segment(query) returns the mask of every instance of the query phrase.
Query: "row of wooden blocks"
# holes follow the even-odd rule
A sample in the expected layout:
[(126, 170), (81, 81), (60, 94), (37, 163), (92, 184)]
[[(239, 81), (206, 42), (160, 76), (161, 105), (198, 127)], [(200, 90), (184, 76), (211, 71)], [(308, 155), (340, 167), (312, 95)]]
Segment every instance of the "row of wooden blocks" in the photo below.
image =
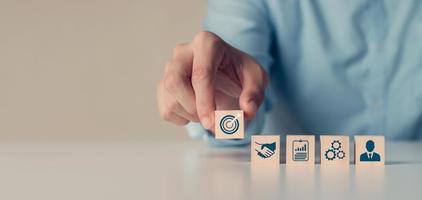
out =
[[(354, 152), (355, 158), (354, 160), (356, 165), (365, 165), (382, 166), (385, 162), (385, 141), (384, 136), (374, 135), (360, 135), (354, 137)], [(315, 165), (315, 135), (287, 135), (285, 147), (286, 149), (286, 164), (291, 165)], [(321, 165), (348, 165), (350, 162), (349, 136), (339, 135), (322, 135), (320, 138), (320, 151)], [(251, 162), (254, 164), (280, 164), (280, 151), (281, 147), (279, 135), (254, 135), (251, 139)], [(244, 126), (243, 111), (239, 110), (229, 110), (221, 111), (215, 111), (215, 135), (216, 139), (244, 139)]]

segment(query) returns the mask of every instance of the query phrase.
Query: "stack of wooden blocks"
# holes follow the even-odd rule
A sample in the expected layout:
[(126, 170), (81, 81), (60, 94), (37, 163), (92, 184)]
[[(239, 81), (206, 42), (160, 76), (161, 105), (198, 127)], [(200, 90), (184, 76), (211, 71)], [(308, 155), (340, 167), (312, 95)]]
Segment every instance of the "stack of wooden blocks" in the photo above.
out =
[[(384, 136), (376, 135), (358, 135), (354, 137), (355, 165), (383, 166), (385, 162), (385, 141)], [(286, 165), (315, 165), (315, 135), (287, 135), (285, 149), (286, 147)], [(349, 136), (339, 135), (322, 135), (320, 138), (320, 151), (321, 165), (349, 165), (350, 160), (349, 143)], [(251, 162), (254, 164), (272, 164), (276, 165), (280, 164), (280, 149), (281, 147), (279, 135), (253, 135), (251, 139)], [(244, 139), (244, 115), (242, 110), (221, 110), (215, 112), (215, 135), (216, 139)]]

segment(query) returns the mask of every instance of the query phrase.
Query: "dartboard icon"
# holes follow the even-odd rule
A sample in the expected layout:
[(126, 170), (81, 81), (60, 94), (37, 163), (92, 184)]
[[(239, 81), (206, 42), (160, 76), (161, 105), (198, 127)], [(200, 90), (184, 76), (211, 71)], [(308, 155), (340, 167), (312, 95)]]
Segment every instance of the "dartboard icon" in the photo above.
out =
[(236, 116), (230, 115), (225, 115), (220, 121), (220, 128), (223, 133), (228, 134), (232, 134), (236, 133), (239, 128), (239, 120), (234, 117)]

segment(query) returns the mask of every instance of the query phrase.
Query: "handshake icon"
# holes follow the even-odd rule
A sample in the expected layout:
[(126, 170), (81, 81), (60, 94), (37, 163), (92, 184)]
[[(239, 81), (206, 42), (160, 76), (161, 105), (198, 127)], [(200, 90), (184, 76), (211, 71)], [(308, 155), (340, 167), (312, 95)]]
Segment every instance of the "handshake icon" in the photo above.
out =
[(258, 148), (255, 148), (255, 150), (257, 153), (257, 155), (263, 158), (268, 158), (275, 154), (276, 147), (276, 142), (264, 144), (261, 144), (257, 142), (255, 142), (258, 146)]

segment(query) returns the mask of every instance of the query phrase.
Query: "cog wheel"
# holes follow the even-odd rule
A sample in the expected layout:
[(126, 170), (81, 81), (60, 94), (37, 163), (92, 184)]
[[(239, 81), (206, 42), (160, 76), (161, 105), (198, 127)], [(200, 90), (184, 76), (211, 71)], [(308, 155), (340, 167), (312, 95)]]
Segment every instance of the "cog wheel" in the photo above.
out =
[(331, 148), (335, 150), (339, 150), (341, 148), (341, 144), (339, 140), (334, 140), (331, 144)]
[(336, 156), (336, 153), (334, 149), (328, 149), (325, 153), (325, 155), (324, 153), (326, 159), (329, 160), (334, 160)]
[(340, 150), (336, 153), (338, 154), (336, 155), (338, 159), (343, 159), (345, 156), (345, 152), (342, 150)]

